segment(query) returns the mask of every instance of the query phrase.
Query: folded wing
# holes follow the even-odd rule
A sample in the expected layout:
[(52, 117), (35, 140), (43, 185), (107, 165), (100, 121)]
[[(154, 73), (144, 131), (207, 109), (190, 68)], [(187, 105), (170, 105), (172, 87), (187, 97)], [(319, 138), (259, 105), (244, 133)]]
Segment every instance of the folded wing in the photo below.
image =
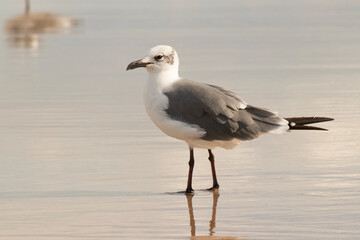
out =
[(272, 132), (281, 132), (288, 129), (288, 121), (279, 117), (273, 112), (269, 110), (248, 105), (234, 93), (217, 86), (209, 85), (200, 83), (185, 79), (181, 79), (175, 83), (164, 94), (169, 98), (169, 107), (165, 110), (169, 117), (173, 119), (191, 124), (196, 124), (207, 132), (203, 137), (204, 140), (230, 140), (234, 138), (241, 140), (250, 140), (256, 138), (263, 133)]

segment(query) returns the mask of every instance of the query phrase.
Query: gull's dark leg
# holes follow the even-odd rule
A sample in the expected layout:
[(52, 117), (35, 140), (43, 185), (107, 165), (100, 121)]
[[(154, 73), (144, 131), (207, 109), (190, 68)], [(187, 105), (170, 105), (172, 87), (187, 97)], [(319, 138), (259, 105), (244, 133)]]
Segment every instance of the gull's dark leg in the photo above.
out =
[(213, 186), (207, 190), (214, 190), (219, 188), (219, 185), (217, 181), (215, 166), (215, 159), (213, 153), (212, 154), (211, 149), (208, 149), (209, 156), (208, 160), (209, 159), (211, 166), (213, 182)]
[(187, 187), (185, 192), (186, 194), (190, 194), (193, 193), (194, 190), (192, 188), (192, 177), (194, 165), (194, 157), (193, 148), (190, 147), (189, 149), (190, 151), (190, 159), (188, 163), (189, 165), (189, 169), (188, 178)]

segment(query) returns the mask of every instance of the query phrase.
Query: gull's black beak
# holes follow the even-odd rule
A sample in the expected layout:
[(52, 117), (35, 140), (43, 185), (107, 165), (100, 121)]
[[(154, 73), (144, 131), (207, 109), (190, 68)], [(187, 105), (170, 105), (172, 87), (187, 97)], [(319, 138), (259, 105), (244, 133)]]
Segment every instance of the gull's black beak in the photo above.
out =
[(126, 71), (129, 70), (130, 70), (141, 67), (145, 67), (150, 64), (152, 64), (151, 62), (147, 62), (142, 59), (132, 62), (127, 66)]

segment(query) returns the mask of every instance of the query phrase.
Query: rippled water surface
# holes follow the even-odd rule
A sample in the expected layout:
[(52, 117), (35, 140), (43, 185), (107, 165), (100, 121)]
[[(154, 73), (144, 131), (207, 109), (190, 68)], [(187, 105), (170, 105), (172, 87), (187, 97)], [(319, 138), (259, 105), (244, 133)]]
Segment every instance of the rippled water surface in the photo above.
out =
[[(4, 29), (0, 36), (0, 239), (283, 239), (358, 239), (360, 235), (360, 43), (360, 5), (358, 1), (318, 1), (314, 2), (292, 1), (100, 1), (34, 1), (30, 12), (50, 12), (68, 19), (76, 19), (76, 26), (69, 27), (63, 22), (50, 31), (12, 33)], [(159, 44), (168, 44), (176, 48), (180, 57), (180, 75), (195, 80), (223, 86), (237, 93), (250, 104), (279, 111), (281, 116), (332, 116), (336, 121), (321, 124), (328, 132), (293, 132), (280, 135), (266, 135), (254, 141), (245, 142), (233, 150), (214, 149), (220, 187), (219, 195), (200, 190), (211, 186), (211, 174), (206, 151), (195, 149), (194, 198), (175, 193), (186, 188), (188, 150), (185, 143), (167, 137), (154, 126), (146, 115), (142, 102), (142, 91), (146, 78), (145, 70), (125, 72), (127, 64), (142, 57), (149, 48)], [(24, 11), (23, 1), (1, 0), (0, 19), (2, 25)]]

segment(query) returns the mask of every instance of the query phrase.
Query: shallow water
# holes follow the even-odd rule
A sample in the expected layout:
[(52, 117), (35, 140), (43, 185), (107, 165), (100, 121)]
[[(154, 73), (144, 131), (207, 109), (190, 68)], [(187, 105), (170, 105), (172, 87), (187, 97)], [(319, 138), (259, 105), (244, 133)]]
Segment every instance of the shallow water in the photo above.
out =
[[(12, 44), (9, 35), (2, 31), (0, 45), (0, 239), (202, 239), (201, 236), (224, 237), (231, 239), (355, 239), (360, 237), (360, 129), (357, 122), (360, 117), (360, 43), (359, 20), (360, 4), (356, 1), (321, 1), (316, 3), (269, 1), (181, 1), (92, 1), (33, 1), (32, 11), (58, 13), (79, 19), (80, 25), (57, 34), (40, 34), (38, 43), (31, 48)], [(250, 104), (277, 110), (284, 117), (316, 115), (334, 117), (336, 121), (320, 124), (330, 132), (293, 132), (280, 135), (266, 135), (254, 141), (242, 143), (239, 147), (229, 151), (218, 149), (214, 150), (220, 187), (220, 196), (201, 190), (211, 186), (211, 173), (205, 150), (195, 150), (194, 198), (175, 193), (186, 186), (188, 151), (186, 145), (161, 133), (147, 117), (142, 104), (142, 89), (147, 75), (143, 70), (124, 72), (128, 63), (143, 56), (148, 49), (156, 44), (169, 44), (176, 48), (180, 56), (181, 76), (200, 81), (223, 86), (236, 92)], [(0, 9), (0, 23), (22, 12), (24, 3), (4, 0)]]

